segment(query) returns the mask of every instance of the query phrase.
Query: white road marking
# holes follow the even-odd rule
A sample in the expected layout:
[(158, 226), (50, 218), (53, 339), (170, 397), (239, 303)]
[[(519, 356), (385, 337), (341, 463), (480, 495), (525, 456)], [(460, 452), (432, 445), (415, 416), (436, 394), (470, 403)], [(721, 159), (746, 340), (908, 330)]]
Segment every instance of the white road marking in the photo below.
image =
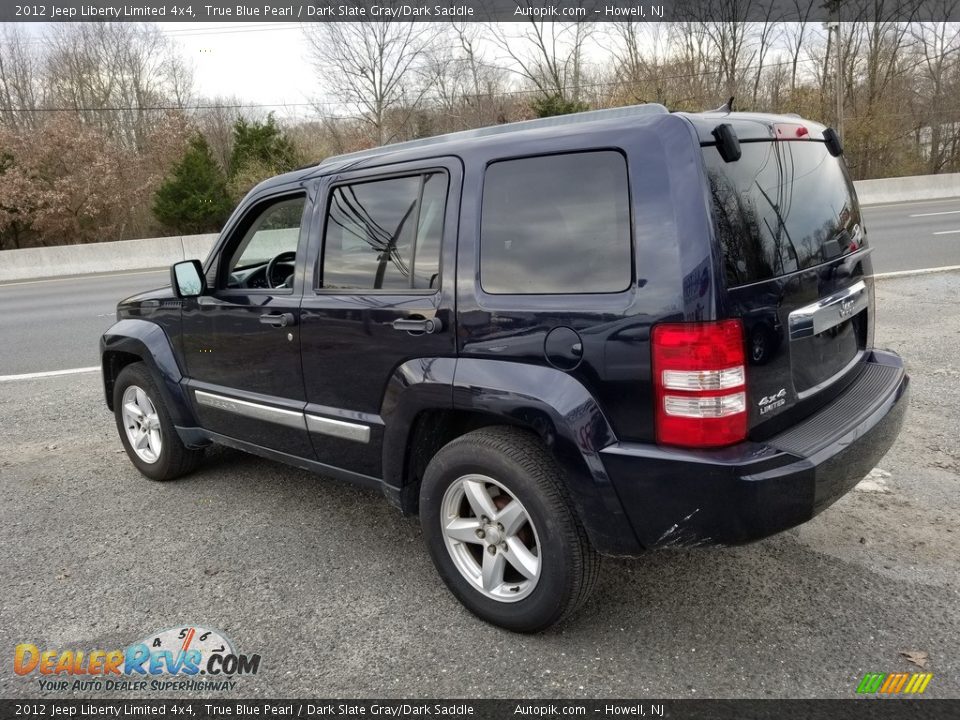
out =
[(872, 277), (879, 279), (893, 277), (897, 277), (928, 274), (932, 273), (954, 271), (960, 270), (960, 265), (954, 265), (950, 266), (944, 266), (929, 268), (881, 273), (875, 273)]
[(11, 382), (21, 380), (26, 380), (58, 376), (95, 372), (101, 369), (98, 365), (93, 367), (77, 368), (61, 370), (30, 373), (14, 375), (6, 375), (0, 376), (0, 382)]
[(956, 214), (960, 214), (960, 210), (953, 210), (949, 211), (945, 211), (926, 213), (912, 214), (907, 217), (913, 218), (928, 217), (936, 216)]
[(130, 272), (104, 273), (85, 275), (78, 275), (32, 280), (4, 282), (0, 283), (0, 288), (10, 286), (69, 281), (92, 279), (100, 279), (112, 277), (118, 277), (165, 273), (166, 271), (162, 269)]
[(943, 204), (957, 201), (957, 197), (944, 197), (942, 198), (933, 198), (925, 200), (909, 200), (891, 201), (875, 203), (861, 203), (861, 208), (887, 208), (899, 205), (927, 205), (937, 203)]
[(942, 231), (934, 232), (933, 235), (939, 235), (956, 234), (960, 233), (960, 229), (956, 229), (958, 230), (954, 230)]

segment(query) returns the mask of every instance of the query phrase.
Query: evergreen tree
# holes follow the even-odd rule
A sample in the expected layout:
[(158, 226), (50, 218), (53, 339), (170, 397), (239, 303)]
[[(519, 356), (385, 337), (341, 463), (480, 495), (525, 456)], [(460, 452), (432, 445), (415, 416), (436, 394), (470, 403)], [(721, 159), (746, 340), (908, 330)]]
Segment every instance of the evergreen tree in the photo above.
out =
[(228, 194), (224, 174), (214, 159), (209, 146), (204, 137), (198, 133), (190, 142), (187, 151), (156, 192), (153, 209), (154, 214), (163, 225), (177, 233), (189, 234), (219, 231), (232, 209), (233, 204)]
[(543, 118), (586, 111), (590, 108), (586, 103), (579, 101), (569, 100), (558, 94), (551, 94), (535, 99), (531, 104), (531, 108), (538, 118)]
[(229, 177), (229, 191), (235, 200), (240, 200), (254, 185), (267, 178), (294, 169), (297, 165), (297, 154), (292, 143), (277, 124), (271, 112), (266, 122), (249, 121), (242, 117), (237, 119), (233, 127), (233, 147), (230, 160)]
[(230, 163), (230, 173), (232, 178), (243, 171), (245, 167), (256, 165), (270, 168), (277, 174), (293, 169), (297, 164), (294, 146), (277, 124), (271, 112), (266, 122), (248, 121), (242, 117), (237, 119), (233, 128), (233, 147)]

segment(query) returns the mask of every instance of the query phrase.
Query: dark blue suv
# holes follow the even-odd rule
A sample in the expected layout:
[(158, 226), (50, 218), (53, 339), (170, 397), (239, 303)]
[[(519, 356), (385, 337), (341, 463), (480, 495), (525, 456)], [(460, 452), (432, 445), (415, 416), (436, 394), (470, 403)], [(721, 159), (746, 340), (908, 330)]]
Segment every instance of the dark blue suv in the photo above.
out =
[(873, 349), (874, 304), (870, 246), (836, 132), (798, 117), (722, 112), (683, 114), (648, 105), (489, 128), (359, 152), (268, 180), (254, 189), (234, 212), (206, 261), (174, 265), (171, 288), (143, 293), (120, 303), (117, 322), (100, 341), (106, 397), (131, 460), (146, 477), (167, 481), (194, 469), (206, 444), (220, 443), (333, 477), (377, 488), (403, 512), (419, 513), (426, 543), (442, 579), (469, 609), (486, 620), (517, 631), (537, 631), (565, 618), (585, 601), (597, 577), (600, 555), (632, 556), (656, 547), (746, 543), (806, 522), (855, 485), (890, 448), (903, 422), (909, 380), (897, 355)]

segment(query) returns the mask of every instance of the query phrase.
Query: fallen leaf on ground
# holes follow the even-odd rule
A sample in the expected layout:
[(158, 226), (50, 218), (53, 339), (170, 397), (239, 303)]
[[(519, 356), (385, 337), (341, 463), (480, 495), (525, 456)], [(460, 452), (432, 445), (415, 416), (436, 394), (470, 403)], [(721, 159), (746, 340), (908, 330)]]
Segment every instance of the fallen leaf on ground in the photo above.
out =
[(900, 655), (904, 657), (909, 662), (922, 668), (926, 667), (926, 665), (929, 659), (928, 653), (924, 651), (914, 650), (909, 650), (905, 651), (900, 651)]

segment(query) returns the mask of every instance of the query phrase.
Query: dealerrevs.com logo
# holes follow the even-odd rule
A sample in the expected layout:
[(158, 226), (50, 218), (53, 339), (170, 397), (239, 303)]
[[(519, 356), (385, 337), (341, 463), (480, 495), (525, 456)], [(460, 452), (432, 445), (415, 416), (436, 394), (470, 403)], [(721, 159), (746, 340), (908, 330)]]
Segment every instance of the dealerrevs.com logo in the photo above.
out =
[(14, 672), (21, 676), (39, 675), (38, 682), (40, 691), (113, 691), (232, 690), (237, 684), (236, 676), (257, 674), (260, 667), (260, 654), (237, 654), (231, 641), (218, 631), (196, 626), (184, 626), (153, 633), (122, 650), (79, 649), (42, 649), (33, 644), (23, 643), (16, 646), (14, 653)]

